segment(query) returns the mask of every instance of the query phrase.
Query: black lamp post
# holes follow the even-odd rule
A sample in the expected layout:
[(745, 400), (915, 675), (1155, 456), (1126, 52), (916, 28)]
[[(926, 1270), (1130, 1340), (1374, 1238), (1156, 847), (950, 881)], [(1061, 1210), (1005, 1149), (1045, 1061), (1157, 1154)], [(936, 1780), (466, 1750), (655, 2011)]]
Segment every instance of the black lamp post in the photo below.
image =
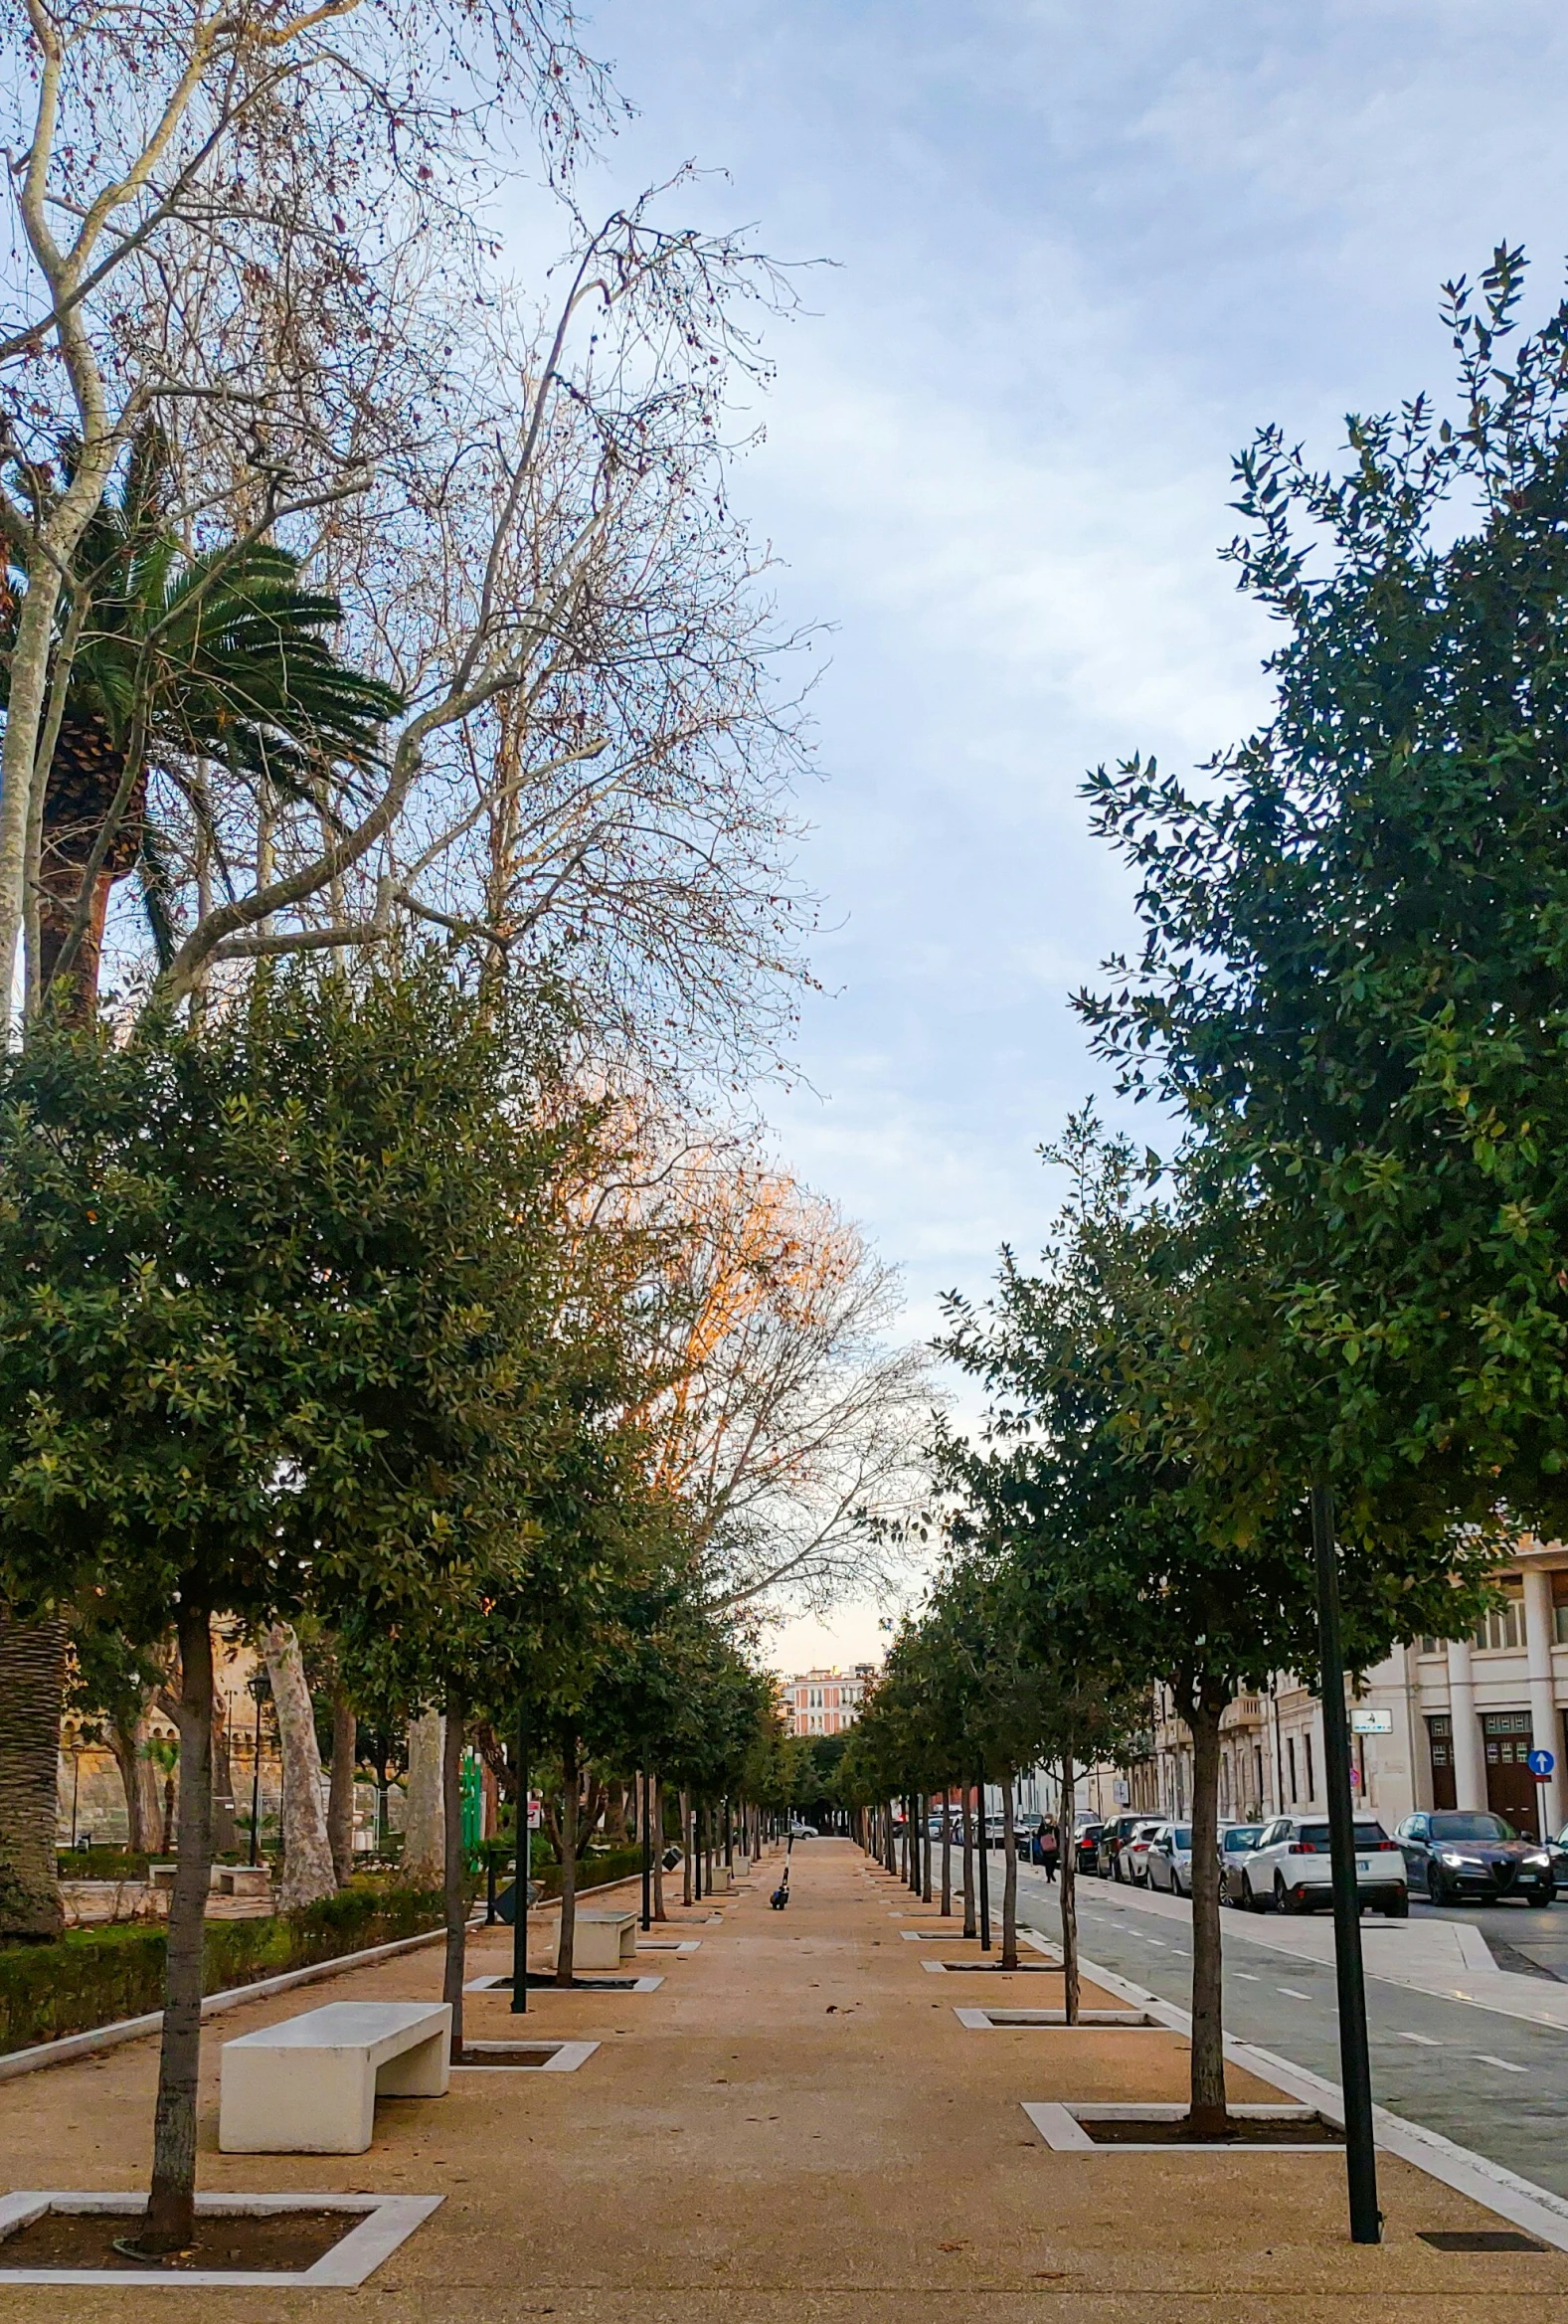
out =
[(513, 1896), (514, 1903), (511, 2013), (524, 2015), (527, 2010), (528, 1894), (531, 1866), (531, 1836), (529, 1824), (528, 1727), (526, 1702), (519, 1702), (516, 1735), (516, 1845)]
[(1357, 2243), (1378, 2243), (1381, 2239), (1354, 1838), (1349, 1735), (1346, 1709), (1332, 1499), (1327, 1483), (1317, 1482), (1310, 1494), (1312, 1535), (1318, 1587), (1321, 1684), (1335, 1942), (1335, 1959), (1351, 2237)]
[(253, 1797), (248, 1862), (254, 1869), (259, 1863), (260, 1766), (261, 1762), (261, 1714), (262, 1697), (266, 1683), (261, 1670), (254, 1671), (248, 1683), (255, 1704), (253, 1763)]

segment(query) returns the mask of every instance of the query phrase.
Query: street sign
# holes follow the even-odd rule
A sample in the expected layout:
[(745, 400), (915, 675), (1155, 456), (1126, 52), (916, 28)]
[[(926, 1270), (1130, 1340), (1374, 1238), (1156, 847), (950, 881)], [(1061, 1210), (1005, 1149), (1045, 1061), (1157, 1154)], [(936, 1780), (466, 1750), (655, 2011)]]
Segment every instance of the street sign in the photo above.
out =
[(1350, 1727), (1352, 1732), (1358, 1734), (1379, 1734), (1392, 1732), (1392, 1713), (1390, 1709), (1359, 1707), (1353, 1707), (1350, 1712)]
[(1554, 1754), (1548, 1750), (1537, 1748), (1528, 1753), (1526, 1763), (1533, 1778), (1538, 1782), (1544, 1782), (1550, 1779), (1556, 1764)]

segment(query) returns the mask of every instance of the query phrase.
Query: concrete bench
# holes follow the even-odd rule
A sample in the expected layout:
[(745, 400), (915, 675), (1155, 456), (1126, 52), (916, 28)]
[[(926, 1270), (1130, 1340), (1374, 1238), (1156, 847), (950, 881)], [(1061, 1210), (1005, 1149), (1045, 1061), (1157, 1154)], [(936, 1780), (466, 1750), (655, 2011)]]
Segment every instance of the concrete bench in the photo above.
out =
[(622, 1961), (635, 1958), (637, 1915), (633, 1912), (603, 1909), (578, 1910), (575, 1916), (574, 1964), (577, 1969), (615, 1969)]
[(347, 2154), (365, 2152), (372, 2143), (375, 2097), (444, 2095), (448, 2085), (451, 2013), (449, 2004), (338, 2002), (224, 2044), (221, 2058), (220, 2148), (227, 2152)]
[(212, 1869), (210, 1885), (216, 1892), (242, 1898), (267, 1897), (270, 1893), (271, 1879), (269, 1868), (264, 1865), (253, 1866), (219, 1866)]

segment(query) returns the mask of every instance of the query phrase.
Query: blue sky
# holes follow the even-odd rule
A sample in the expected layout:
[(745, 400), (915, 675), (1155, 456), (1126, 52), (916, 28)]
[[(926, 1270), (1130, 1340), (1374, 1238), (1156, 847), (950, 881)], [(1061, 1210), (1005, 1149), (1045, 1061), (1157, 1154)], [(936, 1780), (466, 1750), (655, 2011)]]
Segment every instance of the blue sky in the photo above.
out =
[[(1085, 768), (1138, 748), (1185, 767), (1242, 733), (1267, 700), (1257, 668), (1267, 631), (1214, 555), (1230, 531), (1229, 459), (1257, 424), (1275, 419), (1326, 459), (1342, 440), (1342, 416), (1449, 382), (1437, 285), (1481, 267), (1501, 237), (1531, 249), (1537, 309), (1555, 295), (1568, 243), (1568, 17), (1544, 0), (1368, 0), (1304, 7), (1273, 0), (1127, 0), (1095, 10), (1051, 0), (600, 0), (588, 32), (639, 111), (586, 191), (623, 194), (690, 158), (714, 170), (693, 205), (710, 223), (751, 223), (776, 257), (831, 260), (806, 285), (811, 314), (776, 331), (767, 443), (742, 467), (735, 495), (780, 551), (785, 616), (834, 625), (815, 707), (821, 782), (809, 798), (808, 875), (828, 903), (815, 963), (825, 985), (800, 1026), (804, 1087), (773, 1110), (781, 1153), (858, 1217), (906, 1273), (912, 1330), (931, 1330), (941, 1288), (983, 1289), (1000, 1240), (1036, 1247), (1054, 1198), (1034, 1152), (1084, 1094), (1102, 1087), (1066, 995), (1134, 933), (1126, 879), (1088, 835), (1077, 790)], [(832, 1628), (789, 1631), (781, 1658), (867, 1650), (875, 1621), (861, 1608)]]

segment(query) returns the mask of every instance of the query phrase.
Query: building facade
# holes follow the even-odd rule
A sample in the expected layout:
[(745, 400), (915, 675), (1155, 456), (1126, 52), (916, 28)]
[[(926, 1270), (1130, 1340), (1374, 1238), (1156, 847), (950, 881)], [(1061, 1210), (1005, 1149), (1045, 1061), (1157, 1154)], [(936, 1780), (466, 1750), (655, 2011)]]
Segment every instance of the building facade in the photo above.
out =
[(788, 1733), (793, 1736), (810, 1736), (840, 1733), (856, 1722), (868, 1688), (876, 1676), (875, 1664), (857, 1664), (847, 1673), (835, 1669), (815, 1669), (781, 1682), (781, 1704)]
[[(1398, 1648), (1348, 1693), (1356, 1799), (1389, 1827), (1420, 1808), (1492, 1809), (1527, 1837), (1559, 1833), (1568, 1817), (1568, 1546), (1524, 1541), (1499, 1577), (1504, 1601), (1470, 1641), (1418, 1639)], [(1282, 1673), (1264, 1694), (1242, 1696), (1228, 1708), (1222, 1730), (1220, 1814), (1243, 1820), (1299, 1809), (1325, 1810), (1321, 1706), (1306, 1678)], [(1186, 1816), (1191, 1805), (1191, 1740), (1167, 1697), (1159, 1698), (1148, 1750), (1128, 1769), (1132, 1805), (1174, 1817)], [(1537, 1782), (1528, 1764), (1531, 1752), (1550, 1754), (1553, 1770)]]

